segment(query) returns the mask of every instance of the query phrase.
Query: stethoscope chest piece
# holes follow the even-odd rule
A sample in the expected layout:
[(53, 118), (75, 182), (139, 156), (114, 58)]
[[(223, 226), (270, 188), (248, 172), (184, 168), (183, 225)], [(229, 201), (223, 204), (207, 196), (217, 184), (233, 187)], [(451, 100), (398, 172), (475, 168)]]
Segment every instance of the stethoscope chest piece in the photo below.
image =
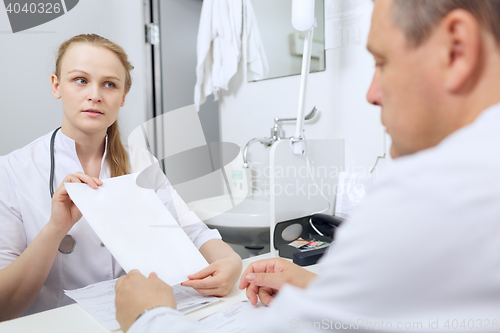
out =
[(64, 237), (59, 246), (59, 252), (63, 253), (64, 254), (69, 254), (73, 252), (75, 250), (76, 246), (76, 240), (69, 234)]

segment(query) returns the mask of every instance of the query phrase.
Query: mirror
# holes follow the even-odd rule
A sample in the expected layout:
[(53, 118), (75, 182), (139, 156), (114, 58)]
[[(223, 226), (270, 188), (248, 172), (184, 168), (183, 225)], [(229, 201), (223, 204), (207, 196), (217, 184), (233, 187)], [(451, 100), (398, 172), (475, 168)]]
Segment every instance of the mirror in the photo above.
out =
[[(292, 4), (292, 0), (253, 0), (252, 2), (255, 14), (269, 66), (269, 74), (262, 80), (273, 78), (300, 74), (302, 65), (302, 57), (305, 33), (299, 32), (293, 28), (291, 21)], [(314, 31), (313, 44), (311, 63), (311, 73), (325, 70), (324, 21), (324, 0), (315, 0), (315, 14), (317, 25)]]

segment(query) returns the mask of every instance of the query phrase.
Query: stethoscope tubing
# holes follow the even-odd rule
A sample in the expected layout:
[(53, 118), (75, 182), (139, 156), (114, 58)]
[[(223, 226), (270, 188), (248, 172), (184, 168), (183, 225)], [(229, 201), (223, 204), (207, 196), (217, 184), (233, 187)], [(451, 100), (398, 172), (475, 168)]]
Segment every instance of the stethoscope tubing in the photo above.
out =
[(60, 127), (53, 132), (50, 142), (50, 157), (51, 165), (49, 181), (49, 187), (50, 193), (52, 198), (54, 194), (54, 186), (53, 184), (54, 180), (55, 164), (54, 147), (55, 143), (55, 139), (57, 132), (62, 128)]
[[(54, 185), (55, 159), (54, 148), (55, 142), (55, 138), (57, 133), (62, 127), (58, 127), (53, 133), (51, 137), (50, 144), (50, 157), (51, 165), (49, 181), (49, 187), (51, 198), (53, 197), (54, 193)], [(66, 254), (70, 254), (75, 250), (76, 246), (76, 240), (72, 236), (68, 234), (64, 238), (59, 247), (59, 252)]]

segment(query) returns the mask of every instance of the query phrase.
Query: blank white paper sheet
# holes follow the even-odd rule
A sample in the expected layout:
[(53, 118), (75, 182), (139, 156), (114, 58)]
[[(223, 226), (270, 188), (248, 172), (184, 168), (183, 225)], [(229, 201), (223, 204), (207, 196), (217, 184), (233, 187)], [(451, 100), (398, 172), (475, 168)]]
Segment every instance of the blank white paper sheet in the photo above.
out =
[(91, 226), (118, 262), (127, 273), (133, 269), (138, 269), (143, 275), (147, 276), (152, 272), (156, 272), (159, 278), (171, 285), (175, 285), (187, 280), (187, 275), (195, 273), (209, 265), (154, 191), (155, 190), (142, 188), (136, 185), (134, 174), (104, 180), (102, 185), (95, 190), (86, 184), (64, 183), (71, 198)]

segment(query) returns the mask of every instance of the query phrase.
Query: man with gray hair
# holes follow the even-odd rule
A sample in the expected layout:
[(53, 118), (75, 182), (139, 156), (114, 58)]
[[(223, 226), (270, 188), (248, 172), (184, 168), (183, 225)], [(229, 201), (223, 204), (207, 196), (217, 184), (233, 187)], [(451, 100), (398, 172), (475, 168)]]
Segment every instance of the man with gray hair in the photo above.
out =
[[(382, 121), (392, 138), (391, 155), (396, 159), (387, 176), (379, 181), (358, 211), (338, 231), (335, 244), (320, 264), (321, 273), (317, 276), (282, 259), (272, 259), (252, 263), (243, 274), (240, 284), (253, 304), (259, 299), (270, 306), (258, 332), (282, 332), (300, 329), (314, 330), (403, 331), (452, 331), (458, 329), (478, 332), (484, 330), (499, 332), (500, 302), (500, 0), (375, 0), (368, 46), (376, 61), (376, 70), (367, 97), (369, 102), (382, 108)], [(146, 278), (136, 271), (117, 281), (117, 318), (125, 331), (140, 332), (200, 332), (204, 330), (175, 311), (175, 302), (170, 287), (153, 276)], [(138, 315), (152, 308), (138, 319)]]

